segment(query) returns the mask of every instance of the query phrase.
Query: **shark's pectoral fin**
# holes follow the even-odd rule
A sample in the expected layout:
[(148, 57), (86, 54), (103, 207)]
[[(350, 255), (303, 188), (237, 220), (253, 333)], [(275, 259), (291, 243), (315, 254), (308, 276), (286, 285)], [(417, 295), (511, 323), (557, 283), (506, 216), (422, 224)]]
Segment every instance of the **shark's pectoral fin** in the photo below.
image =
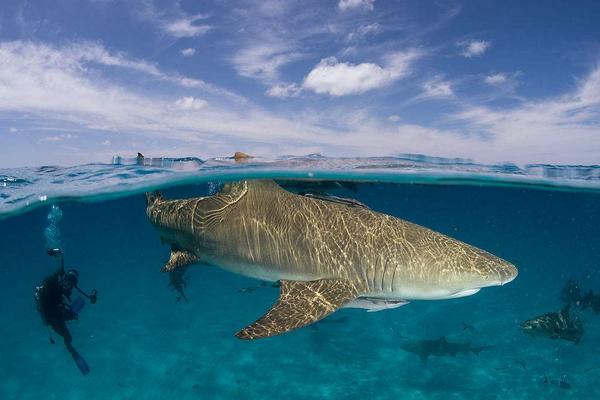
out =
[(182, 267), (188, 266), (194, 264), (199, 263), (200, 261), (199, 257), (192, 253), (184, 250), (175, 250), (173, 249), (170, 254), (170, 258), (162, 269), (161, 272), (170, 272)]
[(337, 279), (325, 279), (316, 281), (291, 281), (281, 280), (279, 299), (265, 315), (255, 322), (236, 333), (237, 337), (243, 339), (254, 339), (272, 336), (293, 330), (315, 322), (332, 313), (358, 296), (358, 291), (355, 285), (345, 280)]

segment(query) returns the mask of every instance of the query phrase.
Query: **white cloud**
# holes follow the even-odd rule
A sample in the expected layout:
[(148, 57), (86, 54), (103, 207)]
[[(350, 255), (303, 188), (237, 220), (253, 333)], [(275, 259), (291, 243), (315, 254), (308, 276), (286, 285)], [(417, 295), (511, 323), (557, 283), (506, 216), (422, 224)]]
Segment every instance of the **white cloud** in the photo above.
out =
[(44, 46), (38, 47), (31, 42), (15, 41), (2, 43), (1, 51), (20, 53), (26, 57), (30, 56), (26, 53), (37, 51), (38, 49), (42, 51), (39, 58), (50, 64), (57, 65), (62, 65), (66, 68), (76, 68), (82, 63), (94, 63), (109, 67), (115, 67), (138, 71), (149, 75), (158, 79), (170, 82), (183, 87), (191, 87), (205, 90), (209, 92), (217, 92), (224, 94), (234, 95), (230, 93), (225, 93), (222, 89), (218, 89), (211, 85), (201, 80), (184, 77), (177, 74), (170, 74), (160, 71), (154, 64), (128, 57), (121, 53), (110, 52), (98, 43), (92, 42), (76, 42), (66, 45), (59, 49), (48, 46)]
[(338, 6), (341, 11), (346, 11), (359, 9), (363, 9), (371, 11), (374, 9), (374, 4), (375, 0), (339, 0)]
[[(378, 156), (409, 152), (468, 158), (486, 162), (502, 161), (562, 163), (594, 163), (600, 158), (600, 66), (581, 80), (573, 91), (544, 101), (521, 102), (520, 106), (508, 109), (471, 105), (461, 99), (461, 111), (452, 115), (452, 129), (433, 128), (390, 119), (374, 117), (371, 109), (355, 110), (341, 104), (337, 111), (321, 103), (315, 106), (316, 110), (303, 109), (286, 119), (250, 103), (226, 102), (227, 96), (206, 97), (211, 106), (193, 110), (198, 95), (190, 89), (179, 85), (166, 92), (150, 86), (139, 92), (98, 72), (91, 64), (109, 65), (112, 59), (121, 68), (145, 72), (139, 76), (152, 80), (169, 75), (143, 60), (132, 60), (126, 54), (108, 54), (112, 57), (82, 56), (86, 47), (80, 44), (57, 47), (28, 42), (0, 42), (0, 113), (9, 117), (26, 115), (19, 123), (20, 139), (28, 138), (32, 126), (42, 126), (59, 132), (45, 141), (58, 141), (68, 127), (80, 140), (70, 140), (69, 146), (80, 151), (72, 151), (69, 159), (50, 150), (42, 152), (23, 145), (21, 154), (1, 154), (0, 166), (31, 158), (36, 163), (68, 163), (107, 159), (115, 150), (108, 146), (96, 146), (93, 150), (79, 149), (89, 133), (103, 132), (102, 140), (116, 141), (126, 150), (177, 156), (196, 155), (201, 157), (232, 153), (240, 149), (251, 154), (271, 156), (284, 153), (319, 152), (330, 155)], [(357, 67), (367, 65), (366, 70), (383, 77), (377, 84), (406, 76), (412, 71), (410, 58), (395, 54), (387, 57), (379, 64), (367, 63), (355, 65), (336, 62), (331, 66), (346, 65), (335, 72), (354, 80)], [(327, 90), (346, 92), (367, 87), (359, 81), (358, 86), (345, 87), (333, 79)], [(184, 112), (173, 103), (178, 96), (182, 104), (191, 104), (193, 112)], [(438, 116), (432, 115), (433, 123), (440, 123)], [(130, 141), (136, 145), (121, 145)]]
[(354, 56), (355, 55), (358, 53), (358, 48), (355, 46), (350, 46), (346, 47), (339, 52), (339, 56), (342, 57)]
[(151, 22), (164, 33), (177, 39), (191, 37), (197, 37), (206, 34), (212, 27), (206, 24), (200, 24), (197, 22), (208, 18), (203, 14), (187, 15), (181, 8), (178, 1), (164, 10), (159, 10), (152, 1), (142, 1), (138, 6), (136, 17), (143, 21)]
[(518, 99), (522, 99), (516, 95), (516, 90), (519, 85), (519, 81), (518, 77), (522, 74), (520, 71), (510, 73), (492, 73), (488, 75), (483, 78), (483, 83), (496, 89), (504, 95), (508, 95)]
[(576, 90), (561, 96), (541, 101), (524, 101), (518, 107), (496, 110), (488, 107), (477, 105), (468, 106), (453, 115), (454, 120), (466, 123), (465, 131), (484, 132), (490, 137), (489, 141), (493, 144), (493, 151), (488, 150), (489, 156), (495, 155), (497, 160), (501, 157), (523, 162), (576, 163), (597, 163), (600, 152), (600, 83), (600, 67), (596, 67), (586, 78), (582, 80)]
[(386, 63), (384, 67), (373, 63), (350, 64), (338, 61), (334, 56), (321, 60), (305, 78), (302, 87), (320, 94), (328, 94), (332, 96), (342, 96), (363, 93), (367, 91), (387, 86), (396, 80), (408, 75), (412, 63), (421, 55), (416, 51), (391, 53), (385, 57)]
[(199, 110), (206, 107), (208, 104), (207, 100), (199, 99), (190, 96), (186, 96), (179, 99), (175, 101), (175, 105), (179, 108), (185, 110)]
[(107, 139), (108, 140), (105, 140), (101, 143), (105, 146), (109, 146), (111, 145), (111, 141)]
[(255, 79), (265, 83), (272, 84), (276, 82), (279, 78), (279, 69), (283, 66), (301, 58), (303, 55), (295, 51), (285, 44), (279, 43), (259, 43), (241, 49), (233, 56), (232, 61), (234, 67), (239, 75)]
[[(111, 130), (126, 129), (130, 131), (150, 129), (160, 123), (157, 118), (169, 119), (170, 101), (157, 97), (142, 96), (128, 89), (105, 80), (88, 67), (90, 63), (98, 63), (104, 65), (116, 65), (136, 71), (146, 72), (149, 76), (172, 82), (184, 87), (209, 88), (211, 96), (219, 96), (220, 102), (233, 101), (240, 105), (238, 98), (220, 89), (201, 84), (196, 80), (170, 75), (143, 61), (132, 61), (124, 55), (114, 56), (104, 51), (98, 51), (97, 45), (73, 44), (58, 48), (47, 45), (16, 41), (0, 43), (0, 86), (0, 111), (26, 112), (44, 119), (60, 120), (94, 129)], [(194, 108), (204, 104), (199, 99), (190, 103), (182, 101), (182, 105)]]
[(336, 58), (333, 57), (322, 60), (307, 76), (304, 81), (303, 86), (307, 89), (312, 90), (319, 94), (328, 94), (332, 96), (341, 96), (362, 93), (374, 89), (386, 86), (393, 81), (391, 73), (378, 65), (371, 63), (353, 64), (338, 62)]
[[(56, 130), (72, 129), (76, 127), (78, 134), (101, 131), (116, 135), (151, 137), (158, 151), (168, 152), (160, 141), (178, 141), (183, 144), (178, 152), (188, 153), (194, 151), (207, 156), (221, 153), (226, 148), (228, 152), (238, 150), (240, 145), (250, 150), (258, 143), (268, 143), (270, 148), (279, 148), (282, 143), (293, 147), (295, 143), (318, 143), (324, 135), (322, 127), (308, 126), (276, 116), (248, 102), (240, 102), (229, 96), (216, 97), (212, 107), (202, 107), (203, 100), (181, 97), (178, 105), (159, 91), (148, 89), (141, 93), (101, 77), (88, 67), (88, 63), (68, 46), (57, 48), (39, 43), (23, 42), (0, 43), (0, 101), (0, 113), (20, 115), (26, 112), (27, 118), (22, 124), (30, 123), (34, 130), (39, 125)], [(57, 134), (57, 138), (49, 137), (44, 141), (54, 141), (68, 138)], [(63, 164), (86, 154), (83, 150), (70, 160), (61, 160)], [(2, 155), (0, 163), (6, 165), (10, 160)], [(49, 159), (45, 153), (42, 158), (36, 158), (36, 162)], [(181, 112), (181, 107), (195, 112)], [(96, 149), (95, 160), (101, 151)], [(12, 162), (19, 162), (16, 156)]]
[(476, 56), (480, 56), (484, 54), (491, 45), (490, 41), (480, 40), (469, 40), (471, 41), (466, 41), (459, 43), (459, 46), (463, 48), (461, 53), (464, 57), (468, 58), (472, 58)]
[(505, 74), (501, 73), (495, 73), (497, 74), (492, 74), (485, 77), (484, 80), (485, 83), (492, 86), (501, 86), (506, 83), (508, 82), (508, 78)]
[(411, 72), (411, 68), (414, 62), (423, 56), (423, 51), (412, 49), (407, 51), (401, 51), (389, 53), (383, 57), (386, 70), (389, 71), (393, 79), (397, 79), (405, 77)]
[(423, 91), (422, 97), (430, 98), (439, 97), (437, 98), (449, 97), (453, 97), (454, 93), (450, 82), (444, 80), (439, 76), (434, 78), (423, 83), (422, 87)]
[(290, 97), (295, 97), (299, 95), (302, 89), (296, 84), (292, 83), (293, 84), (281, 84), (272, 86), (271, 88), (267, 90), (266, 94), (271, 97), (281, 98)]
[(598, 65), (581, 83), (578, 91), (575, 96), (575, 98), (584, 104), (595, 104), (600, 103), (600, 65)]
[(57, 135), (45, 137), (39, 140), (39, 143), (46, 142), (58, 142), (74, 138), (76, 136), (74, 136), (70, 134), (59, 134), (61, 135)]
[(358, 41), (381, 32), (382, 28), (380, 24), (376, 22), (366, 25), (362, 25), (358, 28), (346, 36), (346, 41), (350, 42), (353, 41)]
[(12, 133), (17, 133), (18, 131), (18, 129), (14, 127), (10, 127), (12, 128), (9, 128), (9, 132)]
[(186, 57), (190, 57), (194, 55), (196, 51), (194, 48), (186, 48), (181, 50), (181, 54)]
[(388, 120), (392, 122), (397, 122), (401, 120), (401, 117), (398, 115), (391, 115), (387, 117)]
[(198, 15), (186, 16), (175, 19), (161, 21), (160, 25), (163, 30), (170, 35), (178, 39), (181, 38), (202, 36), (213, 28), (209, 25), (196, 24), (198, 21), (207, 18), (202, 14), (196, 14)]

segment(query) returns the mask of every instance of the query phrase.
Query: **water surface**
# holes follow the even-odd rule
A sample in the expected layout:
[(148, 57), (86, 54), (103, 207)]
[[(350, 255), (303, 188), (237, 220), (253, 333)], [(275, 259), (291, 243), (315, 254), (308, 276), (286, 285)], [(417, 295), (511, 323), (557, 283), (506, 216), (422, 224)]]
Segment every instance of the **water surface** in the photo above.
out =
[[(142, 166), (131, 160), (66, 168), (26, 168), (0, 171), (0, 267), (1, 283), (0, 322), (4, 328), (0, 345), (0, 399), (189, 399), (196, 398), (235, 399), (293, 398), (312, 399), (507, 399), (552, 398), (595, 399), (600, 395), (600, 316), (588, 310), (576, 312), (584, 319), (585, 333), (581, 344), (527, 337), (519, 329), (520, 321), (563, 307), (559, 297), (562, 286), (571, 277), (584, 287), (600, 292), (600, 183), (598, 167), (566, 166), (482, 166), (467, 161), (421, 158), (331, 160), (313, 156), (240, 164), (228, 159), (145, 160)], [(516, 264), (520, 272), (516, 280), (502, 287), (488, 288), (473, 296), (453, 300), (413, 302), (401, 308), (371, 314), (357, 309), (341, 309), (323, 322), (281, 336), (249, 342), (236, 339), (232, 334), (263, 314), (277, 298), (277, 288), (212, 267), (190, 268), (189, 303), (178, 303), (165, 274), (158, 272), (170, 254), (145, 216), (144, 190), (160, 188), (169, 199), (211, 194), (223, 181), (262, 177), (327, 179), (354, 183), (327, 190), (330, 194), (357, 199), (375, 210), (420, 224), (484, 249)], [(51, 346), (33, 302), (33, 287), (56, 268), (56, 261), (45, 254), (45, 248), (55, 242), (65, 250), (67, 265), (79, 268), (81, 287), (99, 290), (99, 303), (85, 306), (79, 320), (70, 323), (75, 345), (86, 358), (93, 372), (83, 378), (60, 342)], [(439, 338), (495, 347), (478, 355), (432, 358), (425, 364), (399, 347), (405, 341)], [(545, 378), (568, 381), (570, 390), (542, 383)], [(50, 208), (53, 203), (60, 207), (62, 219)], [(463, 322), (475, 327), (465, 331)]]

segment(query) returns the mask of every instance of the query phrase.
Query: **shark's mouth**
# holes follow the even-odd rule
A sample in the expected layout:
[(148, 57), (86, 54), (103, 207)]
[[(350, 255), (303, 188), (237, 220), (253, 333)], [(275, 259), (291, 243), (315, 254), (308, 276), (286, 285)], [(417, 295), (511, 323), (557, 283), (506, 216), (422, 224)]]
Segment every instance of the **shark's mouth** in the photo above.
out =
[(513, 281), (517, 276), (516, 274), (512, 276), (508, 279), (504, 281), (499, 283), (499, 284), (497, 285), (502, 286)]
[(518, 275), (518, 271), (514, 266), (514, 273), (508, 274), (507, 274), (497, 281), (491, 282), (487, 284), (480, 286), (480, 288), (495, 286), (502, 286), (513, 281)]
[(498, 286), (502, 286), (513, 281), (517, 276), (518, 274), (516, 268), (515, 269), (515, 273), (511, 275), (507, 278), (505, 280), (501, 281), (496, 285)]

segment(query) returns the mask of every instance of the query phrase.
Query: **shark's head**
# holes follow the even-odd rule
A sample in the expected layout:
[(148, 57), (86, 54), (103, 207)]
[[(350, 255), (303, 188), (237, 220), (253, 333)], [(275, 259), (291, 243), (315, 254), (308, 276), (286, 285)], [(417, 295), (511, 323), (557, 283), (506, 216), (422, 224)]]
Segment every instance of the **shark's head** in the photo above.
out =
[(493, 255), (489, 254), (485, 254), (485, 256), (480, 258), (475, 261), (475, 267), (473, 270), (472, 277), (478, 286), (478, 287), (501, 286), (514, 280), (518, 274), (517, 268), (511, 263)]
[[(515, 279), (518, 273), (516, 267), (512, 264), (500, 258), (481, 250), (477, 249), (471, 247), (456, 257), (447, 257), (443, 263), (438, 264), (438, 283), (441, 289), (440, 298), (450, 298), (468, 296), (478, 292), (482, 288), (494, 286), (501, 286)], [(450, 291), (448, 295), (443, 295), (444, 290)]]
[(437, 244), (431, 251), (416, 254), (403, 278), (405, 285), (400, 291), (400, 295), (408, 299), (444, 299), (455, 298), (473, 295), (483, 288), (493, 286), (501, 286), (515, 279), (518, 273), (514, 265), (502, 259), (484, 251), (457, 241), (452, 241), (449, 246), (447, 242), (442, 242), (445, 246)]

